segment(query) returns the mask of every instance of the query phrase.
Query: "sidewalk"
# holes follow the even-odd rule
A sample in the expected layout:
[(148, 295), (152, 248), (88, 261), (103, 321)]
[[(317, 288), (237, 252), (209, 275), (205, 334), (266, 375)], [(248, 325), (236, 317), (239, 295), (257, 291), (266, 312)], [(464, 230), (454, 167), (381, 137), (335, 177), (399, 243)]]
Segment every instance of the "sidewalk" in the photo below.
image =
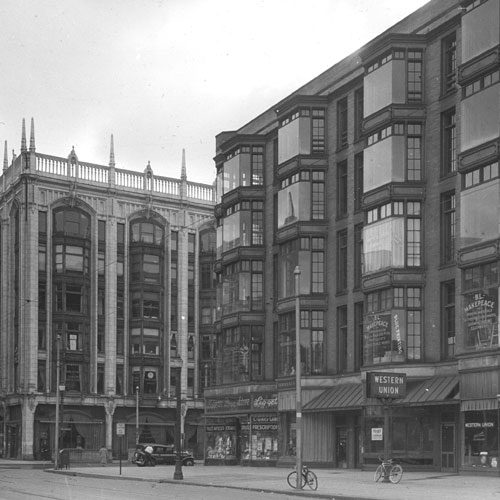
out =
[(306, 489), (299, 491), (291, 489), (288, 485), (286, 479), (290, 470), (285, 468), (226, 466), (208, 466), (198, 463), (193, 467), (182, 467), (183, 480), (173, 480), (175, 466), (162, 466), (139, 468), (126, 462), (122, 463), (121, 476), (119, 466), (116, 462), (104, 467), (73, 467), (67, 470), (45, 469), (53, 473), (126, 480), (137, 480), (157, 482), (171, 482), (210, 487), (221, 487), (287, 494), (334, 500), (423, 500), (500, 500), (500, 477), (468, 476), (435, 472), (405, 472), (400, 483), (396, 485), (373, 481), (373, 472), (355, 470), (313, 469), (318, 478), (319, 487), (316, 492)]

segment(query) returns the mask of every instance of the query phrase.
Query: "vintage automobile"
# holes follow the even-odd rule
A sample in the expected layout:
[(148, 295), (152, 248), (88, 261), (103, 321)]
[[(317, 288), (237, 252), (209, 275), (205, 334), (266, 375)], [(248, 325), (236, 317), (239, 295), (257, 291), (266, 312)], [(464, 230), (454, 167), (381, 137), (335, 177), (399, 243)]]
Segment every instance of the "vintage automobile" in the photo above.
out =
[[(176, 448), (172, 445), (168, 445), (152, 443), (141, 443), (136, 446), (136, 450), (131, 461), (137, 465), (140, 466), (144, 465), (141, 458), (142, 453), (147, 446), (151, 446), (154, 450), (151, 454), (157, 464), (175, 464), (176, 460)], [(181, 452), (182, 465), (187, 466), (194, 466), (194, 459), (192, 455), (189, 451), (185, 450)]]

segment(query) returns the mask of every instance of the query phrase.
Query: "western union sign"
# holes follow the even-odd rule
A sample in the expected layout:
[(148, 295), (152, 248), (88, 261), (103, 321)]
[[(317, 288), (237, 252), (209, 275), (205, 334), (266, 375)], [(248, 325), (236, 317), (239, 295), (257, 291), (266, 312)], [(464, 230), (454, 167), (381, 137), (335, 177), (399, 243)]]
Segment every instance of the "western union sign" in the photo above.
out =
[(402, 398), (406, 396), (406, 374), (404, 373), (367, 372), (367, 397), (374, 398)]

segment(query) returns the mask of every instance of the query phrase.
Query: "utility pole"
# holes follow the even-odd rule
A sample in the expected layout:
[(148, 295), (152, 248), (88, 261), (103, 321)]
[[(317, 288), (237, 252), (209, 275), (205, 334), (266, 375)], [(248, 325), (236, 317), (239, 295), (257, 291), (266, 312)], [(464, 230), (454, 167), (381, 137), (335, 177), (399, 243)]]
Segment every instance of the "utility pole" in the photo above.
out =
[(59, 432), (60, 434), (59, 425), (60, 427), (59, 420), (60, 392), (60, 350), (61, 336), (57, 334), (56, 345), (56, 406), (55, 425), (54, 448), (54, 469), (59, 469)]

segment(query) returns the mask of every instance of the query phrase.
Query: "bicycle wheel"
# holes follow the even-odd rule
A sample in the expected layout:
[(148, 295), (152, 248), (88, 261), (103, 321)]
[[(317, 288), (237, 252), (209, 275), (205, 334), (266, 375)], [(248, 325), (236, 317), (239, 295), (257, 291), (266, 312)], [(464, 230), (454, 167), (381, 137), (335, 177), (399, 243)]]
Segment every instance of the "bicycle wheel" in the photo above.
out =
[(317, 477), (314, 472), (310, 471), (309, 469), (305, 475), (303, 474), (304, 479), (306, 484), (313, 490), (317, 490), (318, 486), (318, 482)]
[(400, 465), (396, 464), (391, 469), (389, 476), (391, 483), (395, 484), (399, 483), (402, 477), (403, 471), (402, 467)]
[(374, 476), (374, 481), (377, 482), (379, 481), (382, 476), (383, 470), (381, 465), (379, 465), (376, 470)]
[(295, 489), (297, 484), (297, 474), (295, 470), (291, 472), (290, 473), (287, 478), (287, 483), (288, 481), (289, 486)]

